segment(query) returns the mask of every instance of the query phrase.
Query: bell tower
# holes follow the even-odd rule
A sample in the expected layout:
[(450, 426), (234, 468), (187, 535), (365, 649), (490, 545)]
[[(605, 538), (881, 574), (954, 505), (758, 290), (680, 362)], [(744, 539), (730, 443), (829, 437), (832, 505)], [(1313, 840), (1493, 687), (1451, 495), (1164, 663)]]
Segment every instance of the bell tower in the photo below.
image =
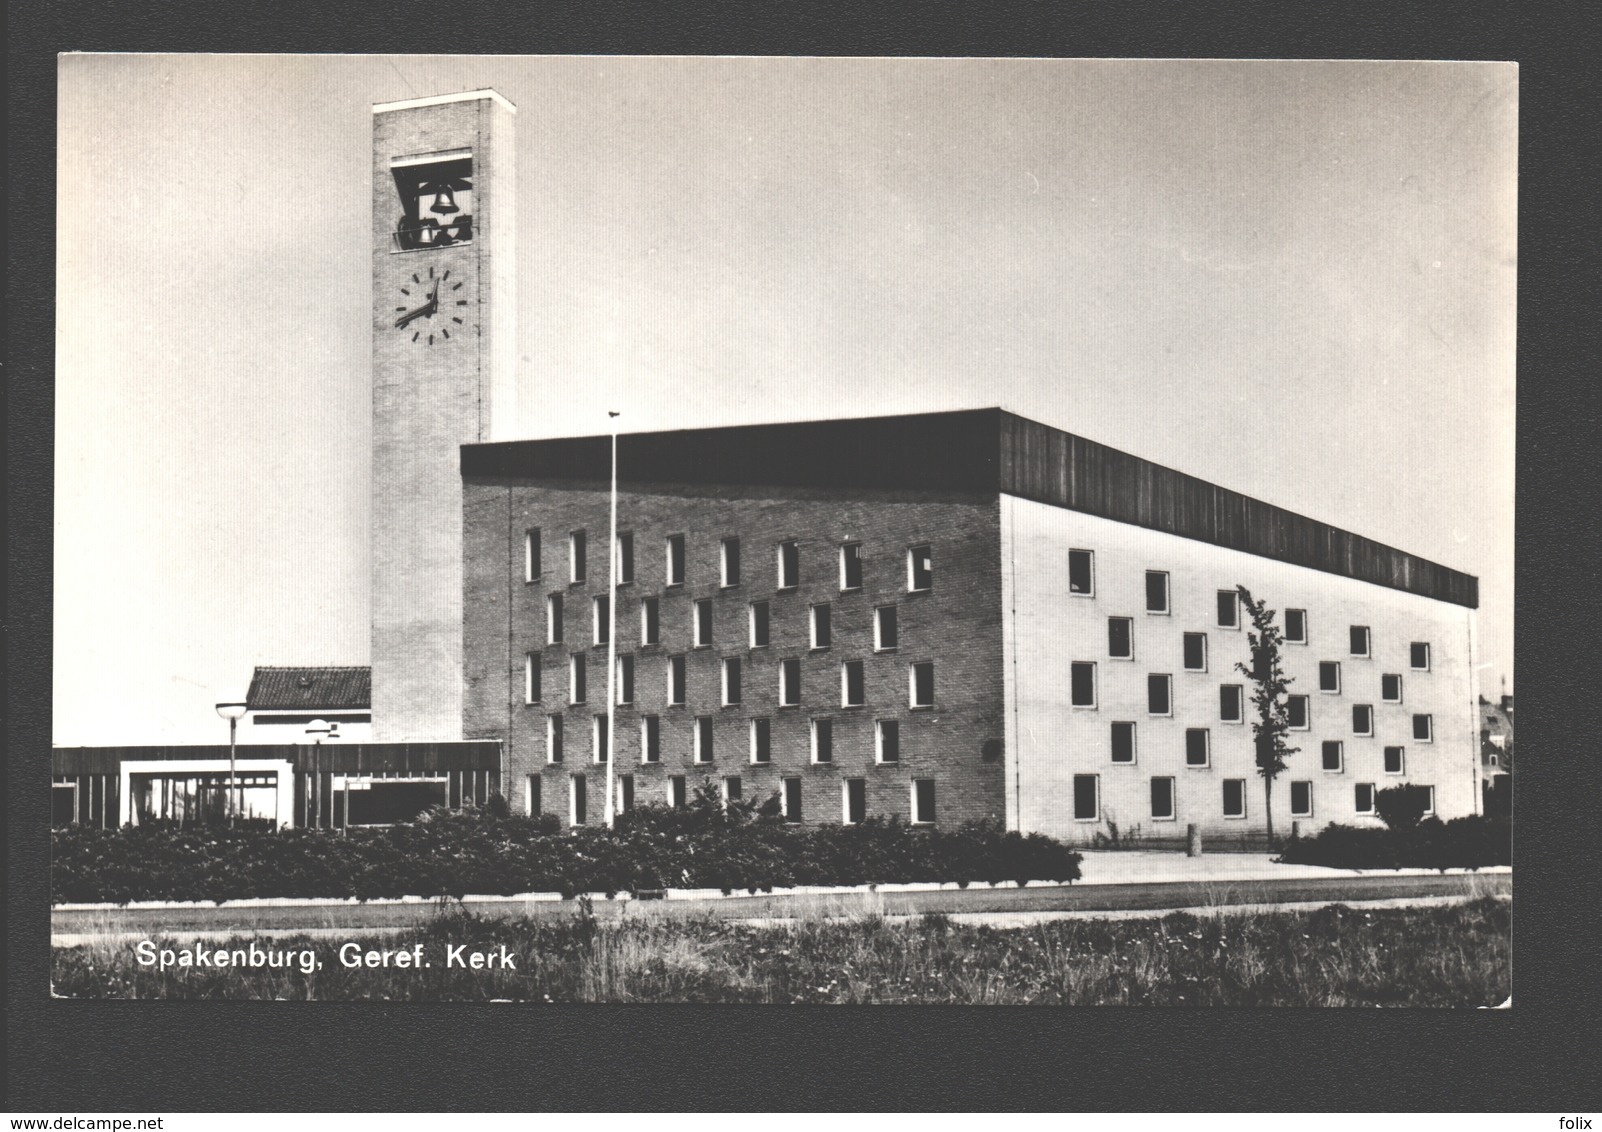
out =
[(373, 106), (372, 222), (372, 445), (371, 640), (373, 739), (379, 742), (460, 740), (462, 725), (462, 506), (458, 446), (505, 437), (516, 414), (515, 270), (516, 200), (515, 106), (494, 91), (482, 90)]

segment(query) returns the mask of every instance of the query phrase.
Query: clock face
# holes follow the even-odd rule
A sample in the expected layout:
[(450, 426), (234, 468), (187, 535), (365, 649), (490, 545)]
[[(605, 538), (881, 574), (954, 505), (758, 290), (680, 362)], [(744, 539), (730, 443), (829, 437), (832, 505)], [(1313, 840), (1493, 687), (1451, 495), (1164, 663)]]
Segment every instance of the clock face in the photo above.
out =
[(453, 278), (453, 269), (435, 265), (414, 272), (399, 286), (393, 311), (395, 330), (417, 345), (431, 347), (477, 331), (470, 289), (462, 277)]

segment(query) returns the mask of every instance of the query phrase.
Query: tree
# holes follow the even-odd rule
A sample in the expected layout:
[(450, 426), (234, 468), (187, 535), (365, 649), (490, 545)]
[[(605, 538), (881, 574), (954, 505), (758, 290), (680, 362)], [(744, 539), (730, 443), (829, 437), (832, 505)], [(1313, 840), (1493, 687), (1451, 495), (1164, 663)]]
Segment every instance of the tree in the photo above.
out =
[(1283, 673), (1281, 661), (1282, 631), (1274, 624), (1275, 610), (1267, 608), (1266, 602), (1256, 600), (1244, 586), (1237, 586), (1243, 606), (1251, 617), (1253, 628), (1247, 635), (1252, 658), (1250, 667), (1237, 661), (1235, 668), (1253, 683), (1252, 700), (1258, 714), (1252, 725), (1258, 772), (1264, 781), (1268, 839), (1274, 841), (1271, 800), (1273, 780), (1286, 768), (1287, 757), (1301, 749), (1287, 745), (1289, 726), (1287, 689), (1293, 681)]

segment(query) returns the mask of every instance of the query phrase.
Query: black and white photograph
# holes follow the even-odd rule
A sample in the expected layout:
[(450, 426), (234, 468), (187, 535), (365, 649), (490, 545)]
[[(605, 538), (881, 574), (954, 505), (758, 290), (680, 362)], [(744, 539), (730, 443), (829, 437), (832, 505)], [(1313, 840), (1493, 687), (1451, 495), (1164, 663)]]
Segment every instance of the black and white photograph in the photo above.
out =
[(82, 54), (58, 58), (50, 993), (64, 999), (827, 1005), (1512, 1008), (1515, 337), (1520, 67), (1501, 62), (668, 56)]

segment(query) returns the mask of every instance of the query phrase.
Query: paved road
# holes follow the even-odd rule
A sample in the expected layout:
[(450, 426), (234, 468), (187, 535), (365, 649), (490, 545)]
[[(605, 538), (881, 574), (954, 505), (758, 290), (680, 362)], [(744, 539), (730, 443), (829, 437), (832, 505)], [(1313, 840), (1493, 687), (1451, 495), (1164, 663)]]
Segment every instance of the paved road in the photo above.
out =
[[(1419, 899), (1512, 894), (1512, 875), (1438, 876), (1367, 874), (1288, 879), (1005, 888), (976, 887), (965, 890), (830, 895), (758, 895), (711, 900), (595, 901), (595, 914), (604, 920), (637, 915), (710, 916), (739, 919), (773, 919), (800, 916), (861, 914), (872, 910), (886, 915), (1083, 912)], [(395, 931), (414, 926), (435, 914), (436, 904), (339, 905), (335, 906), (199, 907), (175, 910), (127, 909), (52, 912), (52, 937), (61, 944), (90, 937), (146, 938), (155, 934), (225, 933), (262, 934)], [(576, 901), (473, 903), (470, 910), (481, 916), (572, 916)]]

